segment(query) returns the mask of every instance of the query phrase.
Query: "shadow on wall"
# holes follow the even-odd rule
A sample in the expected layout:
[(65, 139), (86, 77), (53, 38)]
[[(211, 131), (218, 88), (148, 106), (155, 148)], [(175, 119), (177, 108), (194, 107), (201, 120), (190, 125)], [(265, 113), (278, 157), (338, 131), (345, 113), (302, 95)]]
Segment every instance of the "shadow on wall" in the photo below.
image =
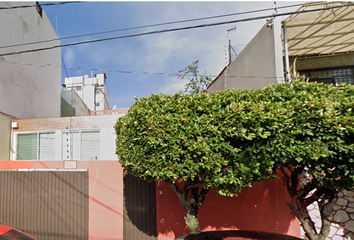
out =
[[(254, 230), (276, 232), (300, 236), (300, 228), (298, 224), (291, 226), (291, 222), (295, 219), (291, 214), (287, 204), (289, 200), (287, 192), (281, 180), (275, 179), (254, 184), (252, 188), (245, 189), (235, 197), (223, 197), (218, 195), (215, 191), (211, 190), (208, 194), (199, 212), (200, 227), (202, 231), (213, 230), (231, 229)], [(188, 233), (184, 220), (185, 213), (176, 195), (168, 184), (161, 182), (157, 187), (157, 192), (163, 190), (163, 195), (157, 195), (157, 207), (158, 231), (159, 235), (170, 236), (162, 239), (173, 239), (173, 235), (176, 237), (184, 235)]]

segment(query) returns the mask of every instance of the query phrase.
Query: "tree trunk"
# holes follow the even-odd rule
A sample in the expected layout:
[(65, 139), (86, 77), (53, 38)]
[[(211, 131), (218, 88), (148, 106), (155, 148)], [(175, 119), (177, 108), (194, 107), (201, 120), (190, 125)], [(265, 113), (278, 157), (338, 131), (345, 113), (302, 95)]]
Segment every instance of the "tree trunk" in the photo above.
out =
[[(291, 201), (288, 205), (292, 211), (291, 214), (298, 218), (305, 233), (306, 237), (310, 240), (326, 240), (330, 232), (331, 223), (333, 219), (334, 208), (337, 192), (334, 190), (322, 186), (313, 180), (308, 182), (301, 181), (301, 175), (302, 169), (292, 170), (289, 169), (290, 175), (283, 169), (281, 168), (285, 185), (287, 187), (289, 196), (291, 197)], [(307, 208), (312, 203), (317, 202), (321, 219), (321, 230), (316, 229), (314, 221), (312, 220)]]
[(195, 234), (200, 233), (200, 229), (198, 216), (197, 216), (190, 214), (187, 213), (185, 217), (185, 224), (187, 225), (189, 233), (191, 234)]
[(187, 181), (181, 191), (178, 186), (174, 183), (170, 183), (170, 185), (173, 189), (178, 197), (184, 209), (186, 214), (185, 219), (185, 223), (188, 228), (190, 234), (201, 233), (200, 229), (198, 216), (198, 212), (209, 190), (202, 187), (200, 192), (199, 189), (200, 184), (194, 184)]

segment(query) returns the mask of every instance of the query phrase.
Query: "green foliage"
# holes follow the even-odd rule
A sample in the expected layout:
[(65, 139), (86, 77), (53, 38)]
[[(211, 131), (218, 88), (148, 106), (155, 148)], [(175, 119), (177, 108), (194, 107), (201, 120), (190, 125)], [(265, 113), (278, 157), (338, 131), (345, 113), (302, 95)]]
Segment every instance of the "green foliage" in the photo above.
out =
[(306, 172), (308, 182), (316, 185), (315, 188), (324, 187), (332, 191), (338, 191), (342, 189), (352, 189), (354, 186), (354, 166), (352, 163), (354, 159), (354, 115), (352, 110), (354, 109), (354, 87), (350, 85), (337, 86), (324, 84), (299, 82), (295, 82), (293, 85), (284, 84), (264, 89), (264, 93), (268, 96), (264, 101), (280, 102), (278, 111), (283, 111), (281, 119), (274, 119), (270, 127), (271, 136), (268, 149), (264, 152), (261, 148), (259, 154), (264, 155), (269, 154), (275, 162), (277, 167), (285, 167), (291, 171), (296, 171), (297, 173)]
[[(249, 187), (251, 183), (270, 177), (273, 163), (269, 158), (265, 159), (256, 155), (257, 150), (253, 143), (257, 141), (265, 141), (269, 133), (261, 129), (267, 120), (262, 117), (262, 103), (258, 106), (250, 106), (253, 104), (242, 99), (251, 95), (247, 92), (224, 91), (211, 94), (204, 94), (187, 95), (179, 93), (174, 95), (153, 95), (139, 99), (129, 111), (128, 115), (118, 119), (116, 130), (118, 138), (117, 143), (117, 153), (122, 164), (126, 171), (133, 175), (149, 181), (160, 180), (173, 183), (177, 180), (188, 180), (200, 182), (204, 187), (217, 189), (221, 195), (233, 195), (245, 187)], [(240, 103), (245, 101), (245, 107)]]
[(194, 77), (190, 78), (188, 76), (189, 81), (186, 85), (185, 87), (185, 91), (187, 94), (188, 90), (190, 94), (198, 94), (204, 91), (212, 81), (212, 77), (200, 74), (199, 75), (198, 64), (199, 60), (195, 61), (184, 69), (179, 71), (179, 72), (184, 74), (178, 76), (178, 78), (179, 78), (183, 79), (186, 75), (190, 74)]
[(125, 170), (131, 174), (149, 181), (162, 180), (173, 183), (176, 179), (198, 181), (206, 188), (214, 188), (222, 195), (231, 195), (254, 182), (272, 177), (272, 171), (278, 167), (306, 170), (309, 182), (315, 180), (316, 184), (336, 190), (354, 188), (354, 114), (354, 87), (349, 85), (337, 86), (295, 81), (291, 84), (282, 84), (270, 86), (260, 90), (225, 91), (208, 94), (185, 95), (180, 93), (173, 95), (153, 95), (137, 100), (126, 116), (118, 119), (116, 126), (117, 139), (117, 154)]

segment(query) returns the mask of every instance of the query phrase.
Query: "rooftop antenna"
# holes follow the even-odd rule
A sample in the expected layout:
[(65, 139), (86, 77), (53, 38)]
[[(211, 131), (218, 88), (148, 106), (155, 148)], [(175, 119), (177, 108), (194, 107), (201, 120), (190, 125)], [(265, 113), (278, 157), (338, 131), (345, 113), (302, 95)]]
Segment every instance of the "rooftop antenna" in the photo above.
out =
[(233, 47), (232, 48), (230, 36), (230, 32), (235, 32), (236, 30), (236, 26), (233, 27), (227, 30), (228, 44), (229, 44), (228, 47), (229, 59), (228, 63), (229, 65), (232, 61), (232, 51), (237, 57), (237, 54)]

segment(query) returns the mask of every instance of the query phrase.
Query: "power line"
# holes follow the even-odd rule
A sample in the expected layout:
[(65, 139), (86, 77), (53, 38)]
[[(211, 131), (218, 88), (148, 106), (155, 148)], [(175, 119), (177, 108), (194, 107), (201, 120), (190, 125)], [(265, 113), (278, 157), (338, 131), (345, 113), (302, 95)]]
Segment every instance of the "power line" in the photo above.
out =
[[(61, 5), (75, 3), (82, 3), (82, 1), (68, 1), (66, 2), (61, 2), (49, 3), (45, 3), (39, 5), (41, 6), (48, 6)], [(12, 9), (27, 8), (36, 7), (37, 5), (35, 4), (33, 5), (26, 5), (14, 6), (4, 7), (0, 7), (0, 10), (7, 10)]]
[(91, 40), (84, 41), (64, 44), (56, 45), (48, 47), (34, 49), (18, 51), (0, 54), (0, 56), (6, 56), (19, 54), (33, 52), (48, 50), (57, 48), (84, 44), (112, 40), (126, 38), (139, 36), (143, 36), (161, 33), (171, 32), (183, 30), (195, 29), (207, 27), (216, 26), (234, 23), (251, 21), (256, 20), (278, 17), (283, 16), (294, 14), (308, 13), (311, 12), (320, 11), (338, 8), (345, 7), (354, 6), (354, 3), (349, 3), (338, 6), (334, 6), (322, 8), (305, 10), (299, 11), (301, 12), (296, 11), (285, 13), (275, 14), (263, 16), (234, 20), (221, 22), (205, 24), (191, 26), (175, 28), (168, 29), (158, 30), (147, 32), (131, 34), (111, 37)]
[(69, 77), (65, 63), (63, 57), (61, 57), (62, 63), (64, 66), (65, 72), (67, 77)]
[[(265, 9), (262, 9), (258, 10), (248, 11), (236, 13), (220, 15), (211, 16), (207, 17), (190, 19), (186, 20), (182, 20), (169, 22), (153, 24), (140, 26), (125, 28), (113, 30), (98, 32), (94, 33), (90, 33), (59, 38), (60, 41), (61, 40), (90, 36), (102, 34), (112, 33), (115, 32), (131, 30), (139, 29), (151, 27), (161, 26), (180, 23), (184, 23), (196, 21), (207, 20), (213, 19), (240, 15), (254, 13), (262, 12), (267, 11), (274, 10), (274, 8), (269, 8)], [(58, 38), (54, 39), (52, 39), (41, 41), (25, 43), (13, 45), (4, 46), (0, 46), (0, 49), (3, 48), (22, 46), (34, 44), (45, 43), (54, 41), (58, 40)], [(280, 7), (278, 7), (278, 9), (295, 7), (297, 6), (301, 6), (304, 4), (293, 4), (295, 5), (291, 5)]]
[[(66, 66), (66, 69), (73, 69), (88, 70), (92, 70), (102, 72), (109, 72), (127, 74), (134, 74), (149, 75), (170, 76), (176, 76), (176, 77), (180, 75), (180, 73), (170, 73), (156, 72), (136, 71), (121, 70), (109, 69), (94, 68), (69, 66)], [(56, 67), (61, 68), (61, 66), (47, 63), (49, 64), (42, 65), (28, 64), (15, 62), (1, 61), (0, 62), (2, 62), (12, 64), (16, 64), (24, 66), (39, 67), (43, 68), (46, 67)], [(247, 76), (233, 75), (229, 75), (225, 77), (227, 77), (248, 78), (246, 79), (253, 78), (258, 78), (271, 79), (278, 78), (282, 79), (285, 77), (265, 76)], [(214, 78), (218, 76), (219, 75), (209, 75), (209, 76)], [(188, 76), (195, 76), (193, 75), (185, 75)]]

